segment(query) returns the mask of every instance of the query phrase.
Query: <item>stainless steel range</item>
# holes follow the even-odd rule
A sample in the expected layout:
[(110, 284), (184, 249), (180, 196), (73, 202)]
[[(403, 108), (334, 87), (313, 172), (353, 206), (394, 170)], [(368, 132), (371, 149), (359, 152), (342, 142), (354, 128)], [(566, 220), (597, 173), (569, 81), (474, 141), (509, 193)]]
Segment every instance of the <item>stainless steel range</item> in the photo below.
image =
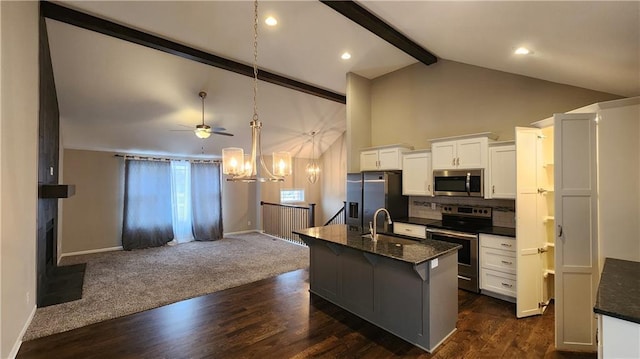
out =
[(492, 209), (489, 207), (476, 207), (466, 206), (444, 205), (442, 208), (442, 220), (427, 224), (427, 239), (439, 240), (459, 244), (463, 247), (458, 252), (458, 287), (470, 291), (478, 293), (479, 289), (478, 237), (480, 228), (492, 227)]

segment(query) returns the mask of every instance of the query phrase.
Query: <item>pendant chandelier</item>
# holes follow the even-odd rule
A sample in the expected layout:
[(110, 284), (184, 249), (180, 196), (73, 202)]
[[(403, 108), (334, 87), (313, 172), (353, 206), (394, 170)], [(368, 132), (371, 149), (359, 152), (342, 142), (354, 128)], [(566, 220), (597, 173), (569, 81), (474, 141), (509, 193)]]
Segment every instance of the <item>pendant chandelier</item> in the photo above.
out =
[(257, 106), (258, 64), (257, 65), (258, 51), (258, 1), (254, 0), (254, 53), (253, 72), (254, 76), (253, 87), (253, 117), (250, 123), (252, 138), (252, 145), (250, 157), (246, 159), (242, 148), (232, 147), (222, 149), (223, 174), (228, 175), (227, 181), (246, 182), (279, 182), (284, 181), (284, 176), (291, 175), (291, 157), (289, 152), (274, 152), (272, 158), (272, 173), (266, 166), (263, 158), (261, 144), (261, 130), (262, 124), (259, 120)]
[(306, 167), (307, 178), (309, 182), (313, 184), (316, 183), (319, 175), (320, 169), (315, 157), (315, 138), (316, 132), (311, 132), (312, 140), (312, 156), (310, 161)]

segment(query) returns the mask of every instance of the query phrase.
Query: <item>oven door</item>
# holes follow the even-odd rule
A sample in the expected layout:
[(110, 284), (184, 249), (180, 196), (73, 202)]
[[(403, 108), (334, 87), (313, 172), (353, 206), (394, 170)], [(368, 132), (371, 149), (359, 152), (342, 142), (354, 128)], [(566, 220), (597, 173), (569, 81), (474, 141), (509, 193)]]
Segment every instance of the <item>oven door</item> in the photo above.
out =
[(462, 247), (458, 252), (458, 284), (459, 288), (475, 292), (479, 292), (478, 242), (478, 235), (469, 233), (441, 229), (427, 228), (427, 239), (438, 240), (461, 245)]

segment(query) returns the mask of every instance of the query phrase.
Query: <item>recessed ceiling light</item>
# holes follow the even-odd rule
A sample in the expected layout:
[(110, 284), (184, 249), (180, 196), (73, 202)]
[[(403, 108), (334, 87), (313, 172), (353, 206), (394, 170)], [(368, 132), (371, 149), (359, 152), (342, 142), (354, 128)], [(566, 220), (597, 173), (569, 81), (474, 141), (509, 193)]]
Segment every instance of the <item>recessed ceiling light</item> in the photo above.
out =
[(351, 54), (348, 52), (344, 52), (341, 56), (341, 57), (343, 60), (347, 60), (351, 58)]
[(520, 55), (527, 55), (533, 53), (528, 48), (524, 47), (518, 47), (514, 52), (515, 54)]
[(265, 23), (269, 26), (273, 26), (277, 25), (278, 21), (272, 16), (270, 16), (265, 19)]

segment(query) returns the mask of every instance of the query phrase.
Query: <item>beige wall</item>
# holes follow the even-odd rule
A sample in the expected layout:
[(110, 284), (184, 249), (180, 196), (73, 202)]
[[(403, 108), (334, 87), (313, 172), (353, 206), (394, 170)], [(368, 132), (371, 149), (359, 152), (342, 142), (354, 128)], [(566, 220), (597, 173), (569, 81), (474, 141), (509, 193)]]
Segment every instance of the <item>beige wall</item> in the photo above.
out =
[(604, 265), (604, 258), (608, 257), (636, 261), (640, 261), (640, 164), (638, 160), (640, 156), (640, 105), (635, 105), (601, 110), (598, 126), (598, 178), (599, 200), (598, 215), (599, 219), (600, 265)]
[(65, 161), (62, 167), (63, 183), (76, 185), (76, 194), (70, 198), (62, 200), (62, 235), (60, 239), (63, 254), (99, 249), (121, 247), (121, 235), (123, 212), (124, 174), (124, 158), (113, 156), (116, 153), (65, 149), (63, 157)]
[(321, 206), (317, 216), (320, 220), (318, 225), (324, 224), (338, 211), (343, 207), (346, 196), (346, 184), (347, 154), (346, 135), (343, 134), (323, 153), (320, 159), (321, 173), (319, 182), (321, 185), (321, 197), (320, 202)]
[(346, 142), (347, 148), (352, 150), (346, 153), (347, 157), (346, 167), (348, 172), (360, 172), (360, 163), (359, 150), (371, 146), (372, 132), (372, 112), (371, 81), (353, 73), (347, 73), (346, 118)]
[(14, 2), (0, 1), (0, 28), (1, 44), (0, 77), (1, 81), (0, 142), (0, 326), (0, 357), (7, 358), (15, 355), (22, 336), (35, 310), (36, 284), (36, 263), (37, 167), (38, 125), (39, 92), (38, 87), (38, 2)]
[(256, 184), (229, 182), (223, 178), (222, 184), (223, 218), (223, 229), (224, 233), (238, 232), (256, 229), (258, 224), (256, 219), (257, 207), (256, 203), (257, 193)]
[(435, 65), (427, 66), (418, 63), (375, 79), (371, 86), (371, 146), (399, 143), (408, 143), (418, 149), (429, 148), (428, 139), (482, 132), (492, 132), (498, 135), (500, 140), (514, 140), (514, 126), (527, 126), (531, 123), (548, 117), (555, 113), (564, 112), (596, 102), (619, 98), (618, 96), (550, 82), (440, 59)]

